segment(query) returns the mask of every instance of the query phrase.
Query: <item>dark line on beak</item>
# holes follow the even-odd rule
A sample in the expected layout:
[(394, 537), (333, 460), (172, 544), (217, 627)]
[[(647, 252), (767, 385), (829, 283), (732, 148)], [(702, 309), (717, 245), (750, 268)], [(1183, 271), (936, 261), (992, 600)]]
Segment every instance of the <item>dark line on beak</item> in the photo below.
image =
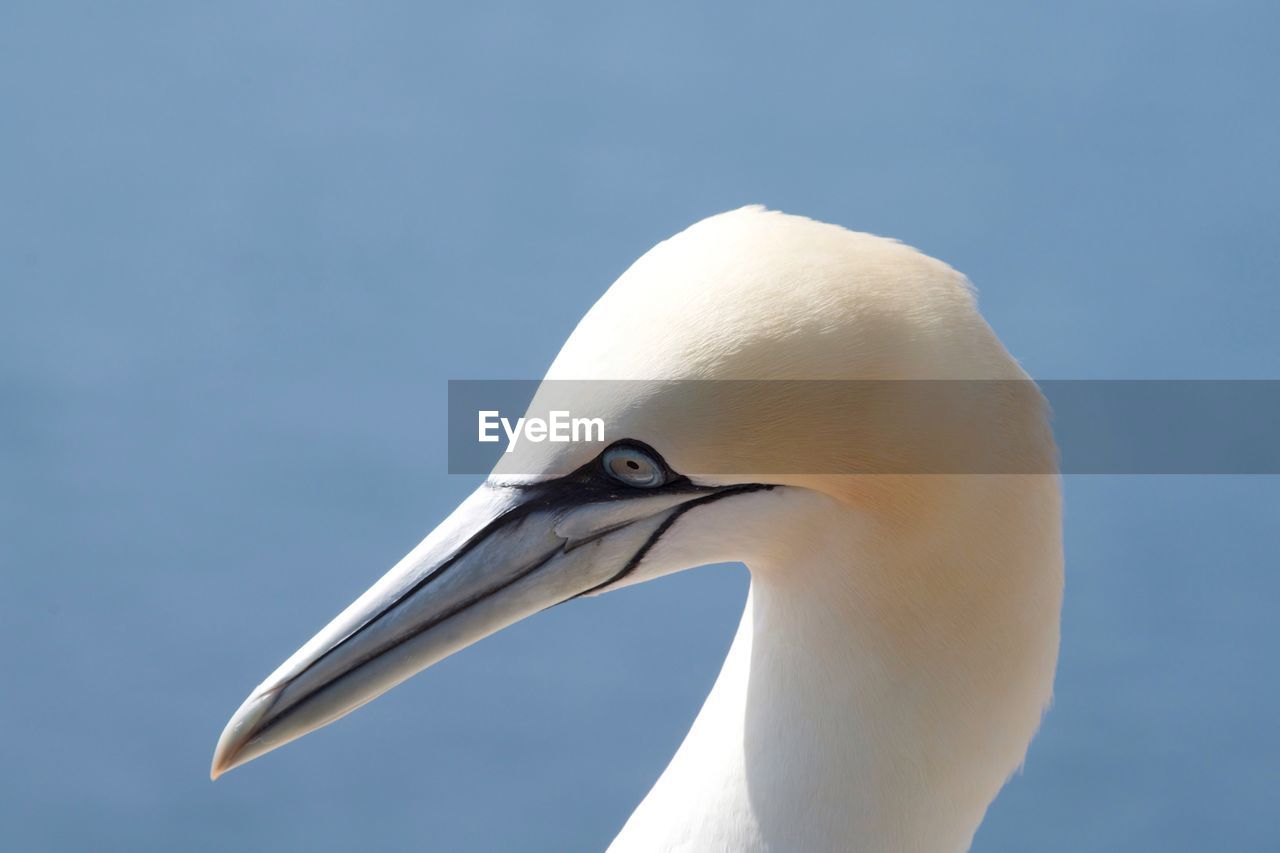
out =
[(615, 584), (629, 575), (637, 568), (651, 549), (679, 518), (694, 507), (708, 504), (724, 497), (758, 491), (768, 491), (775, 487), (771, 484), (745, 484), (737, 486), (731, 486), (677, 506), (615, 575), (601, 583), (571, 597), (572, 600), (601, 591)]
[[(356, 669), (529, 575), (556, 555), (569, 550), (564, 546), (554, 549), (504, 583), (460, 604), (372, 653), (361, 657), (359, 661), (336, 676), (316, 692), (299, 698), (284, 708), (277, 710), (276, 706), (284, 691), (294, 682), (380, 620), (389, 615), (411, 597), (441, 577), (464, 556), (501, 526), (517, 522), (537, 510), (553, 506), (566, 492), (580, 499), (583, 485), (563, 480), (530, 488), (544, 492), (501, 511), (437, 566), (405, 590), (383, 609), (370, 617), (293, 676), (273, 687), (277, 697), (263, 716), (258, 735), (265, 731), (278, 716), (318, 695)], [(647, 553), (680, 516), (692, 508), (732, 495), (775, 488), (765, 484), (745, 484), (720, 489), (677, 506), (619, 572), (604, 582), (568, 599), (572, 600), (598, 591), (624, 578), (636, 568)], [(673, 484), (678, 488), (702, 489), (686, 481)], [(585, 541), (592, 541), (614, 530), (599, 532)]]
[[(518, 503), (504, 509), (486, 523), (451, 554), (400, 594), (382, 610), (373, 614), (296, 674), (272, 688), (281, 691), (362, 632), (392, 612), (410, 598), (441, 577), (477, 545), (486, 539), (500, 526), (515, 523), (538, 510), (551, 508), (567, 498), (582, 502), (593, 498), (607, 500), (624, 500), (630, 496), (631, 489), (614, 484), (603, 487), (592, 482), (589, 476), (594, 464), (592, 461), (561, 479), (532, 485), (502, 484), (495, 487), (530, 494)], [(676, 477), (667, 487), (673, 490), (699, 492), (702, 487), (694, 486), (686, 477)]]
[[(276, 712), (276, 706), (284, 688), (279, 688), (271, 705), (264, 714), (255, 734), (245, 745), (261, 738), (282, 715), (320, 696), (369, 662), (392, 651), (458, 614), (482, 602), (534, 573), (557, 555), (563, 552), (563, 548), (555, 548), (507, 580), (459, 603), (383, 646), (362, 656), (317, 689), (303, 696)], [(285, 685), (294, 682), (296, 676)]]
[(397, 596), (381, 610), (372, 614), (363, 622), (309, 663), (301, 670), (272, 688), (280, 693), (295, 681), (368, 628), (391, 613), (416, 593), (444, 575), (448, 569), (459, 561), (479, 543), (489, 536), (501, 525), (517, 520), (524, 515), (530, 514), (536, 507), (531, 501), (506, 508), (485, 524), (451, 554)]

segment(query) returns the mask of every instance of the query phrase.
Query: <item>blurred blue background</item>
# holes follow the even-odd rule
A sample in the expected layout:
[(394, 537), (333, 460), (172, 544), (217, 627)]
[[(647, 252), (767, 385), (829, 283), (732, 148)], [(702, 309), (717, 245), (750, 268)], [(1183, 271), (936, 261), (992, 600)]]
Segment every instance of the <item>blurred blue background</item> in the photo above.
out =
[[(714, 678), (746, 593), (742, 567), (713, 567), (546, 613), (456, 656), (347, 719), (211, 785), (208, 759), (226, 718), (259, 680), (423, 536), (476, 482), (443, 473), (446, 379), (539, 376), (586, 307), (647, 246), (705, 215), (754, 202), (904, 239), (968, 273), (1006, 344), (1038, 378), (1277, 377), (1280, 190), (1279, 6), (1265, 2), (682, 4), (53, 3), (8, 1), (0, 9), (0, 559), (3, 565), (0, 832), (9, 850), (586, 850), (603, 848), (666, 764)], [(1067, 480), (1068, 590), (1057, 700), (1025, 768), (997, 800), (976, 840), (977, 851), (1273, 850), (1280, 835), (1276, 671), (1280, 483), (1273, 477), (1074, 477)]]

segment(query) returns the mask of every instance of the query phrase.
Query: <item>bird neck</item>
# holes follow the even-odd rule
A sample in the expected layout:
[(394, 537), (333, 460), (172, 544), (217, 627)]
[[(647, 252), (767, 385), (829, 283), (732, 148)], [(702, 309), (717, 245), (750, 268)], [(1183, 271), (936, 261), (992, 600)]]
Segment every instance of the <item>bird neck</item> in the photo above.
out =
[(967, 849), (989, 803), (1020, 763), (1049, 697), (1057, 648), (1061, 563), (1054, 478), (988, 478), (975, 495), (962, 488), (946, 499), (945, 522), (902, 527), (844, 516), (846, 510), (829, 505), (809, 514), (796, 546), (751, 562), (752, 584), (739, 629), (718, 680), (674, 760), (616, 839), (613, 850), (725, 849), (745, 850), (955, 851)]

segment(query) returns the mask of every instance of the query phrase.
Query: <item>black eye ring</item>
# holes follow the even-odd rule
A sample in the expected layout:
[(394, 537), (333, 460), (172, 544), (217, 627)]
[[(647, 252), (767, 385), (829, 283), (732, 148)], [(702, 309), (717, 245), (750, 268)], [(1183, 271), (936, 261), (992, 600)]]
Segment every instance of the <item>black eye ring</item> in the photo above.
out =
[(668, 479), (665, 465), (652, 453), (633, 444), (617, 444), (605, 450), (601, 457), (603, 469), (610, 478), (631, 487), (649, 489), (664, 485)]

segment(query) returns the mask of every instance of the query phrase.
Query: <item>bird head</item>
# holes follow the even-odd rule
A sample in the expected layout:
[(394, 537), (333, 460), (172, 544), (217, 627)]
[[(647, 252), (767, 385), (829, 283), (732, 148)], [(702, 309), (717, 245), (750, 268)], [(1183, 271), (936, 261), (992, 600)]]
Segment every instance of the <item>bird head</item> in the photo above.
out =
[(1054, 455), (1038, 393), (975, 394), (971, 380), (1025, 383), (1025, 376), (978, 314), (968, 282), (950, 267), (893, 241), (755, 207), (711, 217), (658, 245), (634, 263), (583, 318), (546, 374), (529, 410), (562, 409), (598, 417), (607, 425), (607, 442), (524, 442), (502, 458), (486, 481), (412, 551), (257, 687), (227, 724), (214, 754), (213, 777), (337, 719), (455, 651), (550, 606), (695, 566), (724, 561), (752, 562), (787, 543), (812, 535), (814, 505), (832, 506), (910, 526), (929, 511), (950, 478), (920, 475), (977, 472), (998, 464), (1051, 470)]

